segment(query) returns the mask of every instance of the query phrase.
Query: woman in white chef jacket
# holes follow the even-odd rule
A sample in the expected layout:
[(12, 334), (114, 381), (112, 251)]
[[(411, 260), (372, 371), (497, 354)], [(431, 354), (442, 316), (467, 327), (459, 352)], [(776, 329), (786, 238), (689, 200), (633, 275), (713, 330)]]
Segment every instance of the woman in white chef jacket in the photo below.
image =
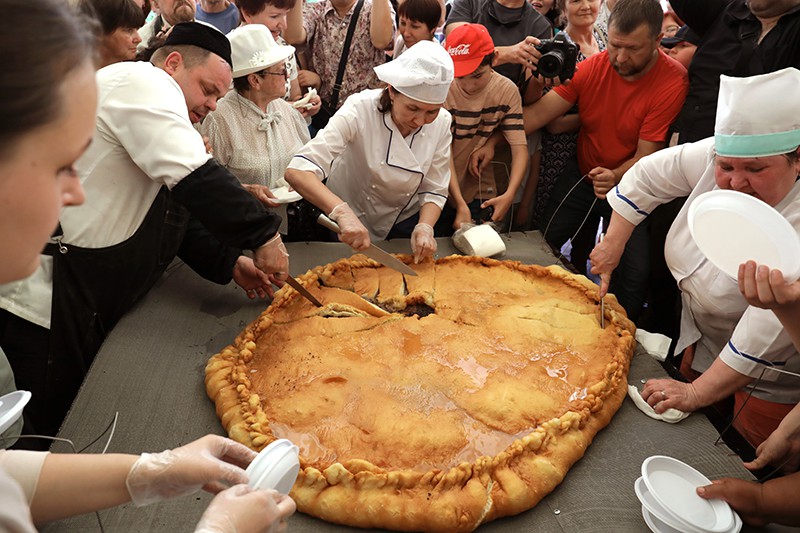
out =
[[(730, 189), (753, 195), (778, 210), (800, 233), (800, 192), (798, 150), (800, 143), (800, 100), (793, 97), (800, 82), (800, 71), (792, 68), (746, 79), (722, 76), (714, 138), (663, 150), (639, 161), (624, 177), (608, 198), (614, 211), (606, 237), (591, 254), (594, 273), (603, 274), (602, 295), (607, 288), (607, 279), (616, 264), (631, 230), (657, 206), (681, 195), (689, 198), (672, 225), (665, 246), (666, 261), (682, 292), (681, 332), (676, 352), (695, 345), (691, 369), (702, 374), (690, 384), (669, 380), (649, 380), (641, 394), (659, 412), (672, 408), (691, 412), (734, 394), (734, 413), (744, 404), (733, 425), (755, 446), (763, 442), (800, 399), (800, 381), (773, 368), (800, 373), (800, 355), (773, 313), (748, 305), (736, 282), (709, 262), (690, 237), (687, 212), (698, 195), (716, 189)], [(747, 399), (750, 386), (753, 390), (752, 398)]]
[(341, 229), (340, 240), (357, 250), (363, 250), (374, 240), (398, 237), (410, 238), (415, 261), (431, 255), (437, 250), (432, 229), (446, 200), (450, 176), (451, 116), (442, 106), (453, 78), (453, 64), (449, 55), (437, 42), (420, 42), (394, 61), (375, 67), (378, 78), (389, 85), (386, 89), (367, 90), (350, 96), (332, 118), (327, 126), (292, 159), (284, 177), (294, 189), (338, 223)]

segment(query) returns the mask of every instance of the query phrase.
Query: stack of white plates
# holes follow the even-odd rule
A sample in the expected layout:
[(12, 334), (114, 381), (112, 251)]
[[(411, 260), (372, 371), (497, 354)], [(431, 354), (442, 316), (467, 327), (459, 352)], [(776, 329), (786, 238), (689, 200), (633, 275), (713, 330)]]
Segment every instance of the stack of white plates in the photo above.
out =
[(299, 448), (287, 439), (278, 439), (263, 449), (251, 463), (246, 470), (249, 477), (249, 485), (254, 488), (261, 489), (273, 489), (280, 493), (285, 495), (289, 493), (295, 482), (300, 469), (299, 458)]
[(710, 484), (710, 480), (689, 465), (668, 456), (651, 456), (642, 463), (642, 476), (635, 481), (635, 492), (641, 503), (644, 520), (654, 533), (738, 533), (742, 526), (742, 521), (736, 512), (723, 500), (705, 500), (697, 495), (696, 488)]

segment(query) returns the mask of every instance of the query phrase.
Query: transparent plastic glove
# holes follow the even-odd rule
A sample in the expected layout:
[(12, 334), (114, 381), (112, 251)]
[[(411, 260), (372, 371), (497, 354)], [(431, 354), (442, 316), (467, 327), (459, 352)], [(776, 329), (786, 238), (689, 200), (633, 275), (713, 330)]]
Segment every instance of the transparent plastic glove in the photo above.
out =
[(328, 216), (338, 224), (340, 229), (339, 239), (350, 246), (357, 251), (361, 251), (370, 246), (370, 240), (368, 231), (364, 226), (359, 219), (346, 202), (334, 207)]
[(179, 496), (190, 494), (202, 489), (215, 493), (235, 484), (247, 483), (248, 477), (243, 468), (255, 458), (256, 453), (243, 445), (229, 439), (214, 435), (208, 435), (182, 447), (154, 454), (143, 453), (129, 471), (126, 481), (126, 485), (132, 500), (137, 507)]
[(245, 485), (237, 485), (218, 494), (211, 502), (198, 523), (195, 533), (281, 533), (287, 530), (287, 524), (286, 519), (294, 513), (296, 508), (295, 502), (289, 496), (284, 496), (272, 490), (258, 490)]
[(411, 246), (415, 264), (432, 255), (437, 251), (437, 244), (434, 238), (434, 229), (428, 224), (424, 223), (420, 223), (415, 226), (411, 236)]
[(284, 280), (288, 274), (289, 270), (289, 255), (279, 233), (276, 233), (276, 235), (266, 243), (255, 250), (253, 260), (257, 268), (269, 275), (273, 275), (278, 280)]

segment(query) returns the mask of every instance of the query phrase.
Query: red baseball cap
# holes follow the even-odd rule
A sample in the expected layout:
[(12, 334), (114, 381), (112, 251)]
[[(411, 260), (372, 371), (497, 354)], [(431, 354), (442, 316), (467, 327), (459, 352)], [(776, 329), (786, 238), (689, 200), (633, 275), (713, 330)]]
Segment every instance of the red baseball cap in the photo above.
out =
[(454, 65), (454, 77), (460, 77), (467, 76), (475, 71), (486, 56), (494, 53), (494, 43), (486, 28), (480, 24), (464, 24), (454, 29), (447, 37), (444, 44), (446, 50), (452, 58)]

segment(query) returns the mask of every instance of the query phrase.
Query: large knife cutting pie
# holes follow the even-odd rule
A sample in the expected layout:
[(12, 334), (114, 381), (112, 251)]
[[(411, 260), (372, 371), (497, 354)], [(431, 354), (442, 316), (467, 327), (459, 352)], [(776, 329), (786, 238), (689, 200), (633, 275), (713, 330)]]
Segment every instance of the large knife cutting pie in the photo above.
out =
[(597, 285), (561, 269), (472, 257), (453, 256), (412, 266), (419, 276), (405, 276), (360, 255), (316, 268), (297, 279), (324, 305), (316, 308), (287, 285), (277, 293), (274, 302), (227, 347), (209, 361), (206, 370), (206, 389), (229, 436), (259, 451), (277, 438), (287, 438), (300, 447), (301, 471), (291, 493), (302, 512), (339, 524), (400, 530), (453, 532), (472, 531), (483, 523), (532, 508), (561, 482), (571, 466), (583, 456), (596, 433), (607, 425), (625, 397), (628, 368), (634, 345), (632, 325), (613, 296), (605, 298), (605, 329), (600, 327)]

